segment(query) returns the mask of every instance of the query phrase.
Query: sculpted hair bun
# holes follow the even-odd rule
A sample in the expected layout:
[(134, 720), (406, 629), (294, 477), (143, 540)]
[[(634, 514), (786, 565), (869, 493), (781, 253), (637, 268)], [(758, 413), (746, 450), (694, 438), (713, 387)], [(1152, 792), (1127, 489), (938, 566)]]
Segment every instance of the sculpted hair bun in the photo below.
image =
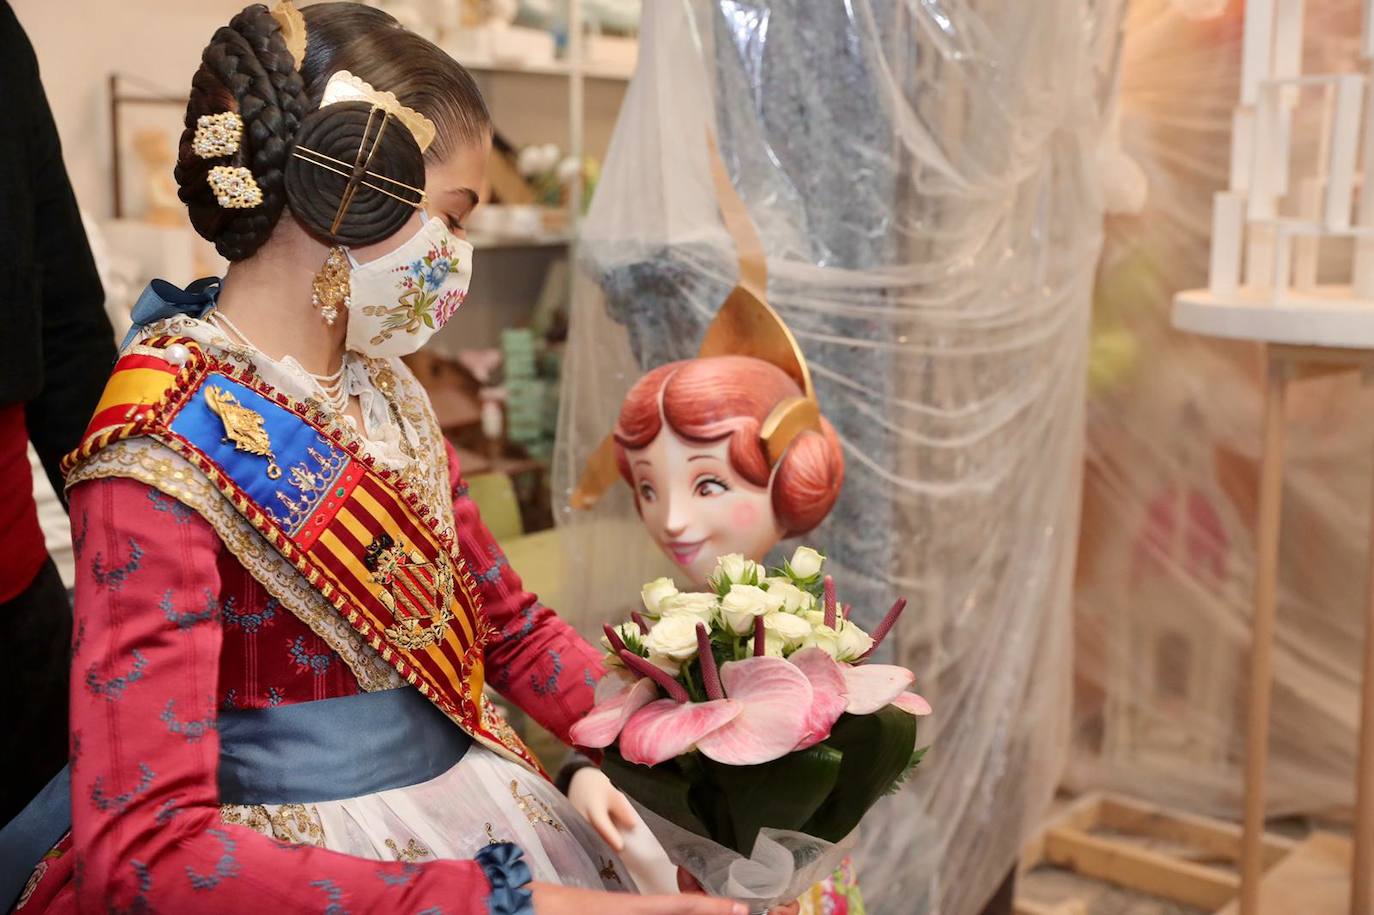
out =
[[(286, 203), (282, 177), (308, 102), (303, 81), (278, 25), (264, 4), (253, 4), (236, 15), (228, 25), (216, 31), (193, 78), (175, 172), (180, 198), (187, 206), (193, 227), (231, 262), (249, 257), (268, 239)], [(229, 156), (202, 158), (192, 148), (197, 122), (201, 115), (237, 111), (244, 123), (243, 139), (237, 151)], [(218, 166), (246, 166), (262, 193), (262, 204), (248, 209), (221, 208), (207, 179), (211, 168)]]
[[(303, 154), (287, 160), (285, 185), (291, 210), (310, 231), (335, 244), (364, 247), (393, 235), (416, 211), (408, 201), (417, 201), (425, 183), (424, 157), (410, 129), (394, 118), (386, 119), (365, 102), (338, 102), (307, 115), (298, 133), (296, 144)], [(350, 175), (357, 170), (360, 180), (336, 227), (335, 224)]]

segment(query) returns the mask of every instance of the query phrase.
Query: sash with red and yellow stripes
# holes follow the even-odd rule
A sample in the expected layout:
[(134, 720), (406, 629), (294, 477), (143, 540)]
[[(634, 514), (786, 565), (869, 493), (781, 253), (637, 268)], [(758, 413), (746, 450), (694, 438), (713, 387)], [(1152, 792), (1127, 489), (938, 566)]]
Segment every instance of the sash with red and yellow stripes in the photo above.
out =
[(449, 531), (440, 532), (432, 513), (398, 475), (376, 465), (357, 439), (325, 423), (310, 407), (270, 388), (248, 370), (216, 359), (185, 338), (160, 337), (143, 343), (119, 360), (81, 446), (63, 461), (67, 473), (111, 442), (146, 435), (170, 447), (208, 477), (241, 515), (410, 683), (474, 737), (501, 746), (538, 771), (539, 765), (514, 734), (483, 714), (483, 648), (488, 634), (479, 595)]

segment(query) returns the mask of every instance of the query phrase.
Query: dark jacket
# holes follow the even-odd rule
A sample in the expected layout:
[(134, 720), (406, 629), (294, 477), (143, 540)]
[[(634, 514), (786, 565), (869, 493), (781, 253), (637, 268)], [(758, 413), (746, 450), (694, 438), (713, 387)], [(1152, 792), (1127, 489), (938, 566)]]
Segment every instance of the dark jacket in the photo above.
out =
[(35, 54), (7, 0), (0, 0), (0, 87), (4, 87), (0, 129), (0, 406), (25, 402), (29, 436), (57, 493), (63, 493), (58, 465), (62, 454), (76, 447), (100, 397), (115, 356), (113, 331), (103, 306), (104, 294), (62, 159), (58, 134), (41, 84)]

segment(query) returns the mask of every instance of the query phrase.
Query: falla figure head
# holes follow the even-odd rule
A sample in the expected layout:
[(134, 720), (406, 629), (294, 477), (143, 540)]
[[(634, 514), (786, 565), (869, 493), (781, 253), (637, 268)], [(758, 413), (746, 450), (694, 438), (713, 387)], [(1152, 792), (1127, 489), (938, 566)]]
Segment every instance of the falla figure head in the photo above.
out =
[(719, 556), (735, 552), (759, 561), (781, 538), (808, 533), (826, 516), (836, 500), (843, 477), (843, 455), (833, 427), (825, 420), (793, 437), (778, 461), (771, 461), (762, 426), (778, 406), (801, 395), (797, 383), (774, 364), (747, 356), (728, 355), (680, 361), (659, 367), (642, 378), (625, 398), (614, 434), (616, 460), (620, 475), (632, 488), (640, 517), (656, 543), (694, 585), (704, 585)]

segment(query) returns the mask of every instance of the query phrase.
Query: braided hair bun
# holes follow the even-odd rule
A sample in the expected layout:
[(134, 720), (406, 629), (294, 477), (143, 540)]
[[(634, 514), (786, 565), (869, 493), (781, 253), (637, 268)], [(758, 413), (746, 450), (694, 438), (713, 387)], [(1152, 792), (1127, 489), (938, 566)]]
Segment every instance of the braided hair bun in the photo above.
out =
[[(394, 234), (415, 212), (414, 204), (425, 184), (424, 157), (410, 129), (394, 118), (385, 118), (365, 102), (336, 102), (309, 114), (298, 132), (297, 147), (301, 152), (286, 162), (285, 187), (292, 211), (309, 230), (334, 244), (356, 246), (374, 244)], [(358, 181), (349, 200), (344, 201), (352, 173)]]
[[(268, 239), (286, 203), (283, 178), (297, 132), (310, 103), (304, 85), (276, 21), (264, 4), (253, 4), (236, 15), (228, 25), (216, 31), (193, 78), (175, 172), (180, 198), (187, 206), (192, 224), (199, 234), (213, 243), (220, 254), (232, 262), (250, 257)], [(210, 159), (200, 158), (191, 148), (199, 117), (227, 111), (238, 112), (245, 126), (239, 150), (230, 156)], [(263, 195), (262, 203), (250, 209), (221, 208), (207, 180), (211, 168), (217, 165), (244, 166), (250, 170)]]

